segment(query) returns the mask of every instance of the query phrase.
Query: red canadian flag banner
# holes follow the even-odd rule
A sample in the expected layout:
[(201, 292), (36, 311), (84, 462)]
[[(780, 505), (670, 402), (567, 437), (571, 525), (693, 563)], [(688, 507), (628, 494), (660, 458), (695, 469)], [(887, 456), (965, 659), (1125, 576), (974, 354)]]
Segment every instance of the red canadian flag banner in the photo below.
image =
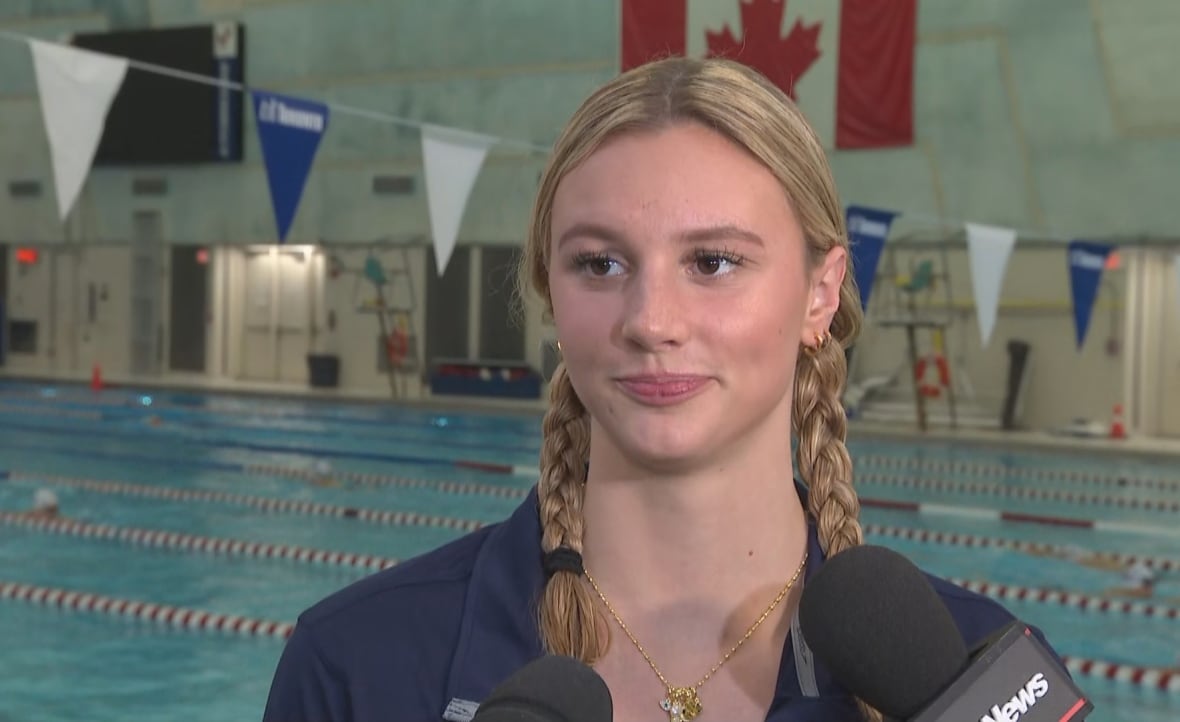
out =
[(913, 142), (913, 67), (917, 0), (621, 0), (621, 63), (623, 71), (656, 58), (674, 55), (729, 57), (758, 69), (795, 100), (828, 148), (849, 149), (907, 145)]

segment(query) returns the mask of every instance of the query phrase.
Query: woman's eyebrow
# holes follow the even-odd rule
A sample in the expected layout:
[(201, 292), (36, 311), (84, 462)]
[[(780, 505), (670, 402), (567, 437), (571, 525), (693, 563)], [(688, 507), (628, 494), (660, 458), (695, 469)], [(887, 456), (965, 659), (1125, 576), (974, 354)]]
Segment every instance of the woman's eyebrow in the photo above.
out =
[(682, 233), (681, 237), (685, 242), (698, 243), (727, 239), (748, 241), (760, 246), (765, 246), (762, 238), (757, 234), (753, 232), (732, 224), (725, 224), (689, 230)]
[(557, 249), (571, 238), (579, 237), (592, 238), (613, 243), (623, 243), (624, 237), (622, 233), (600, 224), (585, 222), (575, 224), (562, 233), (557, 242)]

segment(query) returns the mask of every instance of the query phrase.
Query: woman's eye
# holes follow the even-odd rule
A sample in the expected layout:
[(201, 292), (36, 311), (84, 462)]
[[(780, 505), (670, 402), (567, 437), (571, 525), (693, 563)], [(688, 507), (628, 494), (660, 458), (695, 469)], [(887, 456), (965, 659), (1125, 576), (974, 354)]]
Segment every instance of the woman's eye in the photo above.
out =
[(578, 268), (587, 272), (595, 276), (605, 276), (616, 275), (620, 270), (618, 262), (605, 254), (592, 253), (590, 254), (579, 254), (575, 260), (575, 264)]
[(695, 266), (696, 271), (707, 276), (728, 274), (742, 264), (743, 258), (735, 254), (724, 252), (701, 252), (696, 255)]

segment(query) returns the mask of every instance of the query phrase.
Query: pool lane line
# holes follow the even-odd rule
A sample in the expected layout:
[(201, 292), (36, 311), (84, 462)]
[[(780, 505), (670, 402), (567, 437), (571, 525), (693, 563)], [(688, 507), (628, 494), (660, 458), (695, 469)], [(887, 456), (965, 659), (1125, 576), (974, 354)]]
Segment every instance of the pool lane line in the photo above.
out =
[(1143, 617), (1160, 620), (1180, 620), (1180, 607), (1143, 600), (1105, 597), (1100, 595), (1063, 590), (1003, 584), (982, 580), (971, 580), (947, 576), (946, 581), (973, 592), (1001, 601), (1018, 601), (1049, 606), (1055, 605), (1085, 612)]
[[(1087, 471), (1034, 468), (1022, 468), (1015, 465), (986, 462), (950, 461), (870, 454), (856, 454), (853, 461), (856, 467), (920, 470), (939, 472), (964, 472), (1010, 479), (1014, 475), (1024, 479), (1036, 479), (1095, 484), (1123, 487), (1134, 486), (1167, 490), (1180, 490), (1180, 479), (1172, 480), (1144, 478), (1108, 473), (1101, 474)], [(392, 419), (387, 421), (318, 415), (267, 414), (252, 409), (251, 413), (316, 421), (327, 421), (421, 428), (423, 424), (409, 424)], [(163, 407), (201, 414), (230, 414), (228, 410), (219, 411), (206, 408), (156, 402), (150, 408)], [(142, 408), (127, 402), (91, 402), (91, 404), (129, 410)], [(537, 476), (540, 471), (534, 466), (514, 466), (515, 471), (509, 473)], [(44, 402), (44, 396), (32, 393), (21, 396), (0, 392), (0, 398), (26, 398)], [(501, 468), (509, 465), (489, 464), (494, 468)], [(83, 405), (80, 401), (73, 405)]]
[(221, 503), (254, 508), (262, 511), (294, 514), (308, 516), (321, 516), (352, 519), (363, 522), (393, 526), (444, 528), (461, 531), (474, 531), (484, 526), (486, 522), (412, 512), (374, 509), (306, 501), (300, 501), (216, 491), (164, 488), (148, 485), (53, 475), (18, 472), (0, 472), (0, 480), (6, 475), (12, 480), (29, 481), (81, 489), (97, 493), (143, 497), (173, 501)]
[(1045, 489), (1009, 486), (979, 482), (961, 482), (927, 479), (918, 479), (879, 474), (863, 473), (855, 475), (857, 483), (873, 486), (886, 486), (909, 489), (922, 489), (1038, 501), (1051, 501), (1083, 505), (1093, 505), (1135, 510), (1173, 513), (1180, 512), (1180, 501), (1166, 500), (1137, 499), (1056, 489)]
[[(1065, 552), (1065, 547), (1057, 545), (961, 533), (866, 523), (864, 529), (867, 535), (898, 538), (917, 542), (969, 547), (992, 547), (1032, 553)], [(477, 483), (416, 479), (386, 475), (339, 471), (331, 473), (333, 477), (362, 484), (431, 490), (447, 494), (466, 496), (478, 496), (516, 500), (528, 496), (529, 489), (509, 488)], [(1114, 552), (1106, 552), (1099, 556), (1129, 565), (1141, 563), (1161, 572), (1180, 571), (1180, 560), (1156, 556)], [(272, 476), (283, 475), (301, 479), (313, 479), (320, 476), (313, 471), (273, 465), (248, 465), (247, 473)], [(15, 478), (29, 480), (40, 478), (39, 474), (14, 470)]]
[(1060, 470), (1037, 468), (1026, 468), (1016, 465), (986, 462), (950, 461), (873, 454), (857, 455), (853, 454), (854, 480), (858, 475), (855, 470), (870, 469), (919, 470), (940, 473), (966, 473), (1008, 479), (1058, 481), (1070, 483), (1084, 483), (1120, 487), (1138, 487), (1165, 490), (1180, 490), (1180, 475), (1175, 479), (1154, 479), (1107, 473), (1103, 474), (1076, 470)]
[(0, 402), (0, 411), (38, 416), (45, 416), (60, 417), (90, 421), (100, 421), (104, 419), (102, 411), (94, 411), (78, 409), (58, 409), (36, 404), (32, 405), (12, 404), (5, 402)]
[(286, 639), (294, 629), (291, 623), (273, 621), (121, 598), (98, 594), (0, 580), (0, 600), (22, 601), (39, 606), (152, 622), (168, 628), (209, 632), (223, 632), (241, 636)]
[[(101, 493), (124, 494), (183, 501), (208, 501), (250, 506), (265, 511), (352, 518), (367, 522), (401, 526), (426, 526), (472, 531), (485, 525), (479, 521), (406, 512), (370, 509), (305, 501), (296, 501), (215, 491), (166, 489), (147, 485), (13, 471), (0, 471), (0, 481), (6, 478), (71, 486)], [(1013, 511), (909, 501), (859, 497), (861, 507), (906, 512), (934, 516), (944, 516), (998, 522), (1023, 523), (1076, 528), (1141, 535), (1180, 537), (1180, 526), (1167, 526), (1069, 517)]]
[[(186, 429), (237, 433), (249, 431), (268, 433), (280, 432), (286, 436), (292, 436), (321, 438), (327, 436), (354, 440), (360, 438), (378, 444), (389, 442), (414, 443), (424, 443), (429, 440), (403, 433), (367, 434), (358, 437), (356, 431), (329, 429), (273, 429), (255, 424), (250, 424), (184, 419), (173, 422)], [(117, 413), (53, 408), (40, 405), (22, 405), (0, 401), (0, 413), (32, 415), (90, 421), (104, 421), (128, 423), (142, 420), (153, 414), (147, 413), (152, 407), (137, 408)], [(478, 450), (491, 450), (536, 456), (539, 452), (539, 443), (526, 446), (493, 442), (480, 442), (461, 440), (446, 440), (446, 446)], [(61, 428), (63, 432), (69, 434), (78, 433), (74, 428)], [(434, 427), (435, 431), (450, 427)]]
[[(93, 524), (73, 520), (32, 518), (27, 515), (13, 512), (0, 512), (0, 525), (20, 527), (37, 531), (90, 539), (116, 540), (139, 546), (261, 559), (284, 559), (310, 564), (371, 570), (379, 570), (396, 565), (398, 560), (368, 555), (320, 550), (294, 546), (210, 537), (166, 531)], [(1000, 584), (993, 582), (950, 577), (947, 581), (974, 592), (1000, 600), (1060, 605), (1083, 611), (1093, 611), (1174, 620), (1180, 618), (1180, 608), (1135, 600), (1115, 599), (1078, 592)]]
[[(1164, 490), (1180, 490), (1180, 479), (1173, 480), (1142, 478), (1108, 473), (1102, 474), (1071, 469), (1059, 470), (986, 462), (952, 461), (871, 454), (854, 455), (854, 468), (867, 471), (885, 469), (942, 473), (968, 473), (987, 477), (1012, 478), (1094, 484), (1121, 488), (1136, 487)], [(468, 468), (492, 473), (539, 477), (539, 469), (535, 464), (518, 465), (466, 460), (451, 460), (428, 457), (418, 458), (338, 450), (312, 449), (274, 445), (251, 445), (244, 442), (180, 438), (178, 442), (204, 446), (210, 445), (273, 453), (342, 458), (359, 458), (393, 463), (452, 464), (459, 468)], [(75, 433), (75, 430), (58, 427), (40, 427), (24, 425), (18, 429), (34, 433)], [(217, 428), (254, 428), (230, 425), (207, 424)], [(126, 439), (126, 433), (107, 431), (108, 435)], [(866, 476), (855, 473), (856, 480), (860, 481)], [(297, 429), (296, 433), (315, 433)], [(417, 428), (422, 425), (401, 424)], [(495, 447), (503, 450), (510, 447)]]
[[(208, 406), (172, 403), (160, 400), (168, 391), (135, 391), (134, 396), (151, 398), (151, 404), (144, 405), (131, 398), (113, 399), (91, 394), (47, 397), (39, 393), (11, 393), (0, 388), (0, 406), (7, 399), (34, 401), (47, 406), (59, 405), (80, 410), (108, 410), (125, 412), (151, 410), (177, 411), (196, 416), (230, 416), (245, 413), (258, 417), (322, 423), (337, 423), (348, 426), (366, 426), (388, 428), (451, 428), (463, 431), (481, 432), (494, 430), (490, 419), (488, 425), (453, 425), (449, 422), (442, 426), (428, 422), (412, 422), (394, 415), (375, 418), (274, 410), (252, 405), (239, 408), (212, 408)], [(466, 413), (482, 414), (479, 410), (440, 407), (433, 409), (416, 409), (427, 412), (432, 416), (450, 418)], [(525, 439), (539, 439), (540, 423), (535, 431), (520, 432), (511, 430), (497, 432)], [(539, 422), (544, 410), (538, 409), (535, 415)], [(499, 418), (493, 410), (489, 419)], [(346, 400), (342, 400), (344, 408), (350, 408)], [(521, 415), (508, 410), (508, 415)], [(370, 404), (360, 408), (371, 408)]]
[(1118, 663), (1072, 656), (1061, 657), (1067, 668), (1073, 675), (1116, 682), (1135, 687), (1180, 695), (1180, 670)]
[[(98, 594), (0, 580), (0, 600), (20, 601), (40, 606), (152, 622), (168, 628), (206, 632), (220, 632), (243, 636), (287, 639), (295, 628), (292, 623), (265, 620), (119, 598)], [(1125, 664), (1065, 655), (1063, 661), (1072, 673), (1084, 677), (1109, 680), (1131, 686), (1171, 693), (1180, 693), (1180, 673), (1162, 668)]]
[(0, 512), (0, 525), (65, 536), (120, 542), (140, 547), (157, 548), (222, 556), (228, 556), (267, 560), (276, 559), (314, 565), (375, 571), (395, 566), (399, 560), (371, 555), (325, 550), (282, 544), (203, 536), (169, 531), (90, 523), (68, 519), (51, 519), (31, 517), (27, 514), (11, 512)]
[(243, 472), (244, 464), (236, 462), (224, 462), (207, 459), (188, 459), (156, 456), (101, 450), (80, 449), (51, 444), (30, 444), (22, 442), (18, 451), (27, 451), (47, 452), (55, 455), (91, 459), (98, 459), (122, 463), (146, 464), (174, 468), (197, 468), (238, 473)]
[(1139, 535), (1154, 535), (1180, 538), (1180, 527), (1072, 517), (1016, 511), (898, 500), (879, 499), (860, 497), (861, 507), (916, 513), (923, 515), (965, 518), (982, 521), (1021, 523), (1125, 533)]
[(241, 471), (248, 475), (273, 477), (278, 476), (306, 480), (330, 479), (350, 482), (365, 486), (426, 489), (448, 494), (492, 497), (510, 499), (523, 499), (528, 495), (530, 488), (509, 487), (473, 482), (463, 482), (447, 480), (432, 480), (392, 475), (334, 469), (322, 472), (316, 470), (268, 464), (244, 464)]
[[(201, 468), (242, 474), (248, 477), (284, 478), (305, 481), (331, 480), (349, 482), (360, 486), (401, 488), (430, 490), (453, 495), (480, 496), (518, 500), (527, 497), (532, 484), (526, 487), (510, 487), (484, 483), (428, 479), (341, 469), (330, 469), (323, 471), (302, 467), (263, 463), (230, 463), (205, 460), (179, 460), (133, 455), (121, 455), (108, 453), (94, 454), (74, 450), (37, 447), (38, 449), (59, 454), (110, 459), (116, 461), (151, 463), (172, 468), (183, 467)], [(12, 470), (12, 473), (27, 477), (39, 472)], [(0, 482), (3, 478), (4, 471), (0, 469)]]
[[(1061, 554), (1069, 550), (1063, 545), (1059, 545), (970, 534), (874, 524), (863, 524), (864, 534), (871, 536), (890, 537), (923, 543), (980, 548), (994, 548), (1036, 554), (1054, 553)], [(1180, 560), (1172, 558), (1115, 552), (1103, 552), (1096, 556), (1128, 565), (1141, 563), (1157, 571), (1164, 572), (1180, 571)]]
[[(514, 474), (518, 468), (529, 469), (534, 467), (521, 467), (511, 464), (484, 461), (351, 450), (293, 446), (226, 439), (205, 439), (192, 437), (170, 436), (159, 439), (180, 446), (281, 454), (318, 458), (352, 459), (394, 464), (406, 464), (463, 468), (501, 474)], [(94, 428), (69, 428), (56, 425), (43, 425), (0, 421), (0, 429), (7, 429), (18, 432), (56, 436), (60, 435), (115, 438), (125, 441), (136, 441), (141, 439), (125, 430)]]

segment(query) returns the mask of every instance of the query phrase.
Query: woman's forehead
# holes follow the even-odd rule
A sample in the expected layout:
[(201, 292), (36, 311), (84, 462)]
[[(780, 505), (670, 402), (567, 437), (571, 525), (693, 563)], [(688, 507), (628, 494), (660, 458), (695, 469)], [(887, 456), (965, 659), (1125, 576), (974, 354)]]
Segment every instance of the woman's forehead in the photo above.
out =
[(567, 174), (558, 186), (554, 202), (554, 241), (564, 231), (557, 226), (591, 222), (616, 226), (645, 226), (654, 231), (681, 234), (700, 228), (765, 226), (793, 222), (791, 209), (779, 180), (751, 154), (723, 136), (693, 123), (656, 130), (624, 134), (608, 141)]

